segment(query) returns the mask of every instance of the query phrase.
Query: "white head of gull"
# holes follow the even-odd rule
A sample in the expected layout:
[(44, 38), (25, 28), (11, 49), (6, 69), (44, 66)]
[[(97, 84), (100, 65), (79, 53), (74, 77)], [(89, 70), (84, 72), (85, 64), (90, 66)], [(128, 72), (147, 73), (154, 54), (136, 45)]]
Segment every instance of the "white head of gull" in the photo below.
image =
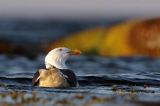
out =
[(46, 55), (45, 60), (46, 69), (52, 68), (50, 67), (53, 66), (59, 69), (68, 69), (68, 67), (66, 65), (66, 61), (70, 55), (71, 51), (70, 49), (62, 47), (58, 48), (56, 48), (52, 50)]
[(73, 87), (78, 85), (77, 79), (75, 74), (74, 74), (72, 70), (68, 69), (67, 65), (66, 64), (66, 60), (70, 57), (68, 56), (75, 55), (79, 55), (81, 52), (78, 50), (71, 50), (67, 48), (63, 47), (59, 47), (52, 50), (46, 55), (45, 59), (45, 63), (46, 69), (39, 69), (34, 75), (32, 81), (33, 85), (37, 85), (43, 87)]

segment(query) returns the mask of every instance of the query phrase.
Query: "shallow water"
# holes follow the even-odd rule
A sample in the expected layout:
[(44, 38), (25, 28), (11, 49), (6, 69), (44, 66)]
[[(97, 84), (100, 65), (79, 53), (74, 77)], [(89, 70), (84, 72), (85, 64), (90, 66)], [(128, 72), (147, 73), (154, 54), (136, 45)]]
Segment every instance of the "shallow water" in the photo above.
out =
[[(127, 57), (115, 58), (108, 58), (93, 56), (86, 56), (74, 57), (70, 58), (67, 62), (68, 66), (75, 72), (78, 77), (78, 79), (80, 86), (76, 88), (57, 89), (49, 88), (45, 88), (33, 87), (31, 83), (31, 79), (36, 70), (44, 67), (43, 63), (44, 55), (39, 56), (36, 60), (31, 60), (27, 58), (22, 56), (8, 57), (5, 55), (0, 55), (0, 62), (1, 60), (0, 69), (0, 93), (7, 93), (11, 91), (20, 91), (27, 92), (27, 94), (31, 94), (32, 91), (35, 91), (39, 97), (44, 97), (48, 100), (52, 100), (66, 98), (72, 101), (73, 96), (79, 94), (85, 97), (84, 101), (77, 102), (76, 106), (82, 104), (81, 102), (85, 102), (89, 98), (95, 95), (102, 98), (113, 98), (114, 96), (116, 102), (112, 101), (110, 106), (115, 106), (118, 104), (126, 104), (130, 105), (131, 104), (136, 105), (143, 104), (143, 106), (147, 102), (151, 103), (153, 102), (159, 105), (160, 97), (160, 87), (159, 89), (160, 83), (160, 59), (152, 58), (138, 57), (131, 57), (125, 58)], [(128, 97), (132, 97), (133, 95), (137, 99), (132, 100), (132, 98), (128, 99)], [(0, 102), (8, 101), (9, 100), (3, 99)], [(50, 94), (54, 94), (54, 96), (49, 96)], [(131, 94), (132, 96), (127, 96)], [(104, 105), (106, 104), (101, 104)]]

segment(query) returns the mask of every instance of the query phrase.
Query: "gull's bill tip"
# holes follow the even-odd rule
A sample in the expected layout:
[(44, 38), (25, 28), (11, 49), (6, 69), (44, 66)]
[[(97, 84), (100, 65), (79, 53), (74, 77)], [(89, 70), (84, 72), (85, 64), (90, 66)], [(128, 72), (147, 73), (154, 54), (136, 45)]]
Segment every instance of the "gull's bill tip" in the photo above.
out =
[(73, 50), (72, 50), (67, 53), (70, 53), (72, 55), (80, 55), (81, 53), (81, 51), (77, 49)]

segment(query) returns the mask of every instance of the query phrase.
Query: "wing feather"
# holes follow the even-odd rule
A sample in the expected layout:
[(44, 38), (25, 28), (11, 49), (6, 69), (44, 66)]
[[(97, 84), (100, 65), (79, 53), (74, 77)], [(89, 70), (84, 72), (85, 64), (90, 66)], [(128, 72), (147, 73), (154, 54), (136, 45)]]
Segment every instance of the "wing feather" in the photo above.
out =
[(77, 86), (77, 80), (76, 76), (72, 70), (64, 69), (59, 70), (67, 77), (64, 78), (66, 78), (71, 87), (73, 87)]
[(39, 69), (34, 75), (32, 80), (32, 84), (35, 86), (35, 85), (39, 85), (40, 73)]

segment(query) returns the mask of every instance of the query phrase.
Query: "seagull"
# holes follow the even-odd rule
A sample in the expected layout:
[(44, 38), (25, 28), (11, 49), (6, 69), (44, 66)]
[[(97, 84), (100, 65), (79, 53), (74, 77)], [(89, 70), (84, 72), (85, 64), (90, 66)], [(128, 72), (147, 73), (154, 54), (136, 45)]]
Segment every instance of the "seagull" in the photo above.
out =
[(32, 84), (35, 86), (44, 87), (52, 87), (56, 88), (56, 87), (60, 88), (67, 87), (75, 87), (79, 85), (77, 80), (76, 76), (72, 70), (68, 69), (68, 68), (66, 64), (66, 60), (72, 55), (79, 55), (82, 53), (78, 50), (71, 50), (67, 48), (63, 47), (59, 47), (52, 50), (46, 55), (45, 60), (45, 65), (46, 69), (39, 69), (34, 75), (32, 80)]

